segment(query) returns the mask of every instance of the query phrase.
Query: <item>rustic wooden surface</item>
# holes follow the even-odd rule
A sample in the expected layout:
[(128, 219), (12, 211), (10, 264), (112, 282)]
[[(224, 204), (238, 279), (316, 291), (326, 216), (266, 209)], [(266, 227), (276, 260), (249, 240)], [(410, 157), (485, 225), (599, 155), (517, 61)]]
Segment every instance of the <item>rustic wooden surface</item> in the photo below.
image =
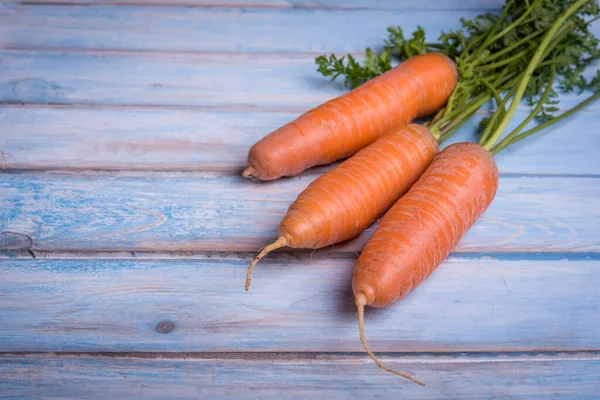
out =
[(431, 400), (454, 398), (463, 399), (502, 399), (519, 398), (532, 399), (597, 398), (598, 390), (599, 358), (597, 354), (558, 354), (551, 357), (534, 355), (496, 356), (395, 356), (381, 358), (392, 366), (418, 374), (430, 384), (425, 388), (415, 385), (400, 385), (377, 369), (370, 368), (371, 360), (352, 356), (329, 357), (316, 355), (257, 356), (250, 359), (231, 357), (197, 359), (89, 357), (35, 357), (11, 356), (1, 359), (0, 372), (12, 378), (8, 381), (0, 381), (0, 390), (9, 390), (18, 398), (39, 398), (50, 392), (56, 398), (96, 399), (102, 398), (197, 399), (232, 398), (254, 398), (278, 400), (284, 398), (324, 398), (337, 400), (373, 398), (378, 399), (413, 398)]
[[(349, 287), (355, 257), (312, 256), (308, 254), (269, 259), (255, 271), (251, 291), (247, 293), (240, 286), (248, 259), (218, 254), (203, 258), (144, 260), (5, 260), (1, 284), (4, 324), (0, 325), (0, 351), (64, 352), (69, 351), (168, 351), (185, 352), (208, 351), (245, 351), (360, 352), (362, 347), (356, 339), (355, 312)], [(387, 310), (371, 310), (366, 319), (366, 328), (373, 346), (382, 351), (436, 352), (447, 351), (537, 351), (542, 344), (546, 350), (566, 350), (597, 349), (600, 345), (597, 327), (597, 309), (600, 299), (597, 259), (579, 256), (569, 260), (538, 256), (538, 260), (519, 257), (452, 256), (422, 288)], [(171, 322), (175, 329), (169, 334), (157, 334), (156, 329), (161, 322)]]
[[(451, 2), (304, 0), (113, 0), (0, 1), (0, 398), (309, 398), (503, 398), (596, 398), (600, 392), (600, 165), (597, 126), (600, 103), (593, 104), (578, 115), (498, 155), (500, 186), (497, 199), (433, 276), (406, 299), (386, 309), (368, 311), (365, 326), (371, 343), (392, 366), (414, 373), (428, 384), (425, 389), (380, 371), (361, 350), (349, 284), (354, 260), (373, 228), (351, 241), (318, 251), (279, 251), (257, 266), (250, 293), (243, 290), (245, 267), (256, 251), (275, 237), (278, 223), (290, 202), (306, 185), (330, 167), (315, 168), (296, 178), (261, 184), (239, 178), (248, 147), (259, 138), (307, 109), (345, 91), (316, 74), (313, 58), (324, 52), (360, 54), (366, 46), (379, 46), (387, 25), (401, 25), (408, 31), (421, 23), (431, 36), (458, 25), (458, 18), (499, 9), (501, 0)], [(471, 139), (484, 110), (449, 142)], [(564, 96), (564, 106), (577, 101), (577, 96)]]

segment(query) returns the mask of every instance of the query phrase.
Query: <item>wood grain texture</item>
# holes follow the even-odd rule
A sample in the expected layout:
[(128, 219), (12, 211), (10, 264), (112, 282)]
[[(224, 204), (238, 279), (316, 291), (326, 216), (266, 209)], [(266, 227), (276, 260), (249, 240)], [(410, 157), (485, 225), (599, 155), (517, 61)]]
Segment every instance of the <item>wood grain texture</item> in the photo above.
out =
[[(240, 176), (209, 177), (191, 174), (152, 175), (38, 174), (0, 174), (0, 230), (28, 235), (33, 239), (32, 250), (86, 249), (141, 250), (256, 251), (275, 239), (278, 225), (289, 206), (297, 196), (318, 175), (312, 175), (264, 184), (246, 180)], [(600, 196), (600, 187), (598, 178), (571, 177), (567, 178), (520, 176), (503, 176), (500, 181), (497, 197), (485, 214), (477, 221), (456, 248), (456, 252), (552, 252), (561, 251), (590, 252), (599, 250), (598, 225), (600, 214), (596, 199)], [(360, 251), (374, 230), (375, 224), (353, 240), (334, 247), (338, 251)]]
[[(0, 261), (0, 291), (2, 298), (0, 305), (0, 351), (39, 351), (178, 352), (239, 351), (362, 352), (350, 283), (355, 259), (278, 257), (274, 255), (256, 267), (251, 290), (244, 292), (244, 276), (249, 259), (215, 258), (188, 260), (107, 260), (25, 259)], [(600, 325), (596, 322), (600, 308), (600, 263), (597, 258), (574, 261), (547, 258), (538, 260), (451, 257), (444, 262), (431, 277), (404, 299), (385, 309), (368, 309), (365, 314), (366, 334), (374, 351), (400, 352), (577, 350), (600, 348)], [(157, 333), (157, 325), (164, 321), (172, 322), (175, 328), (169, 333)]]
[[(2, 50), (0, 54), (0, 103), (35, 104), (79, 104), (112, 106), (183, 107), (271, 108), (303, 112), (347, 91), (338, 82), (332, 83), (317, 72), (313, 56), (307, 55), (273, 54), (194, 54), (172, 53), (167, 54), (149, 53), (34, 51)], [(581, 96), (572, 94), (560, 97), (562, 107), (571, 106), (581, 101)], [(597, 111), (600, 103), (596, 102), (585, 109), (589, 111)]]
[[(503, 0), (462, 1), (262, 0), (46, 0), (17, 2), (0, 0), (0, 103), (17, 103), (0, 108), (0, 169), (68, 169), (62, 172), (0, 172), (0, 317), (0, 351), (163, 352), (146, 358), (0, 355), (0, 398), (312, 398), (541, 398), (596, 398), (600, 381), (600, 340), (599, 207), (600, 184), (595, 104), (576, 117), (497, 156), (503, 174), (497, 200), (432, 277), (406, 299), (384, 310), (367, 310), (366, 332), (374, 351), (396, 352), (382, 359), (427, 381), (424, 389), (382, 372), (364, 355), (358, 336), (350, 283), (355, 257), (374, 228), (352, 241), (320, 252), (279, 252), (268, 257), (256, 268), (251, 292), (243, 291), (245, 269), (255, 251), (273, 239), (287, 205), (321, 170), (270, 184), (249, 183), (236, 175), (252, 142), (304, 111), (345, 91), (317, 74), (313, 57), (324, 52), (361, 53), (365, 47), (380, 45), (387, 25), (398, 24), (411, 31), (419, 23), (432, 33), (457, 26), (458, 18), (501, 7)], [(11, 259), (15, 254), (44, 255), (44, 251), (55, 251), (72, 259)], [(449, 142), (472, 138), (476, 119)], [(97, 251), (113, 256), (108, 260), (81, 257)], [(138, 250), (149, 252), (154, 259), (135, 259)], [(565, 96), (562, 105), (570, 106), (580, 97)], [(196, 250), (191, 260), (175, 258)], [(284, 354), (261, 357), (262, 351)], [(192, 351), (193, 358), (177, 358)]]
[[(117, 109), (26, 106), (0, 108), (0, 168), (35, 169), (51, 169), (156, 170), (211, 170), (236, 171), (244, 168), (249, 147), (263, 136), (298, 116), (299, 112), (238, 111), (232, 110)], [(597, 156), (600, 146), (600, 138), (595, 129), (596, 114), (584, 113), (553, 126), (502, 152), (496, 156), (500, 171), (506, 173), (585, 175), (600, 173), (600, 160)], [(459, 141), (475, 141), (477, 125), (484, 115), (478, 115), (441, 147)], [(518, 111), (508, 130), (518, 124), (527, 114), (523, 111)]]
[(251, 8), (294, 8), (337, 9), (369, 10), (374, 9), (425, 10), (456, 10), (483, 9), (496, 10), (505, 3), (501, 0), (464, 0), (459, 3), (446, 0), (435, 0), (424, 2), (416, 2), (409, 0), (380, 0), (376, 1), (354, 0), (174, 0), (170, 1), (164, 0), (20, 0), (1, 0), (0, 2), (31, 4), (61, 4), (122, 5), (151, 5), (168, 6), (179, 5), (191, 7), (228, 7)]
[(433, 13), (429, 10), (364, 10), (357, 12), (352, 10), (292, 9), (214, 8), (106, 6), (89, 7), (85, 6), (62, 7), (37, 5), (33, 6), (5, 5), (0, 4), (0, 19), (3, 15), (7, 23), (0, 24), (0, 47), (20, 49), (86, 49), (185, 52), (302, 52), (306, 53), (337, 52), (356, 52), (363, 53), (366, 47), (381, 47), (387, 34), (386, 27), (400, 25), (408, 32), (413, 32), (420, 23), (434, 40), (442, 30), (460, 28), (460, 17), (473, 18), (483, 10), (448, 10)]
[(425, 399), (498, 399), (516, 398), (539, 399), (594, 399), (600, 384), (600, 362), (596, 356), (577, 355), (564, 357), (486, 357), (474, 359), (468, 357), (404, 358), (389, 360), (393, 367), (414, 373), (428, 385), (423, 388), (381, 371), (366, 357), (355, 358), (267, 361), (172, 359), (153, 359), (84, 357), (0, 357), (0, 373), (4, 378), (0, 383), (0, 398), (29, 398), (44, 399), (67, 398), (88, 399), (109, 398), (180, 399), (200, 398), (271, 399), (302, 399), (318, 397), (336, 400), (373, 398), (382, 399), (414, 398)]

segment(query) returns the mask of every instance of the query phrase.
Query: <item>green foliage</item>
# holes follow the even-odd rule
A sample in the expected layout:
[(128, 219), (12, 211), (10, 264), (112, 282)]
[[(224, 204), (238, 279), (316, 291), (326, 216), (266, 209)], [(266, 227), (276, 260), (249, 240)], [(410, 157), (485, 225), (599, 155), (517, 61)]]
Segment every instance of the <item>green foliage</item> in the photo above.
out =
[(352, 89), (357, 87), (367, 81), (391, 69), (391, 60), (390, 53), (386, 51), (376, 54), (370, 49), (366, 49), (365, 60), (362, 65), (356, 61), (352, 55), (343, 56), (339, 58), (334, 54), (327, 56), (320, 56), (315, 59), (318, 66), (318, 71), (324, 76), (330, 77), (334, 80), (341, 75), (345, 76), (344, 85), (348, 88)]
[[(485, 13), (470, 19), (461, 18), (461, 29), (442, 32), (436, 42), (427, 42), (424, 29), (420, 25), (410, 37), (406, 37), (401, 27), (388, 27), (388, 36), (381, 51), (376, 53), (368, 48), (362, 63), (350, 56), (338, 58), (334, 55), (321, 56), (316, 59), (319, 72), (334, 79), (344, 77), (346, 87), (354, 88), (390, 69), (394, 60), (401, 61), (419, 54), (439, 52), (451, 57), (456, 63), (461, 78), (445, 109), (433, 119), (437, 130), (443, 135), (445, 126), (455, 126), (458, 118), (470, 118), (470, 107), (474, 98), (482, 94), (489, 98), (496, 97), (501, 93), (511, 96), (510, 89), (520, 84), (524, 73), (548, 30), (578, 0), (507, 0), (500, 14)], [(524, 103), (530, 106), (535, 119), (539, 122), (551, 121), (559, 110), (557, 89), (563, 92), (583, 93), (590, 90), (596, 92), (600, 86), (600, 73), (588, 79), (583, 73), (590, 64), (600, 58), (599, 41), (590, 30), (590, 23), (600, 17), (600, 9), (596, 1), (590, 0), (578, 9), (557, 31), (531, 77), (526, 77), (526, 87), (523, 97)], [(485, 131), (491, 119), (485, 117), (480, 126), (480, 131)], [(505, 115), (498, 115), (495, 119), (496, 125)], [(542, 96), (549, 89), (549, 96)], [(505, 112), (499, 109), (497, 113)]]
[(388, 27), (388, 39), (385, 40), (385, 45), (384, 49), (393, 56), (400, 59), (406, 59), (418, 55), (423, 54), (427, 52), (427, 45), (425, 42), (425, 30), (419, 25), (410, 39), (405, 39), (401, 27)]
[(387, 71), (392, 68), (392, 58), (404, 60), (413, 56), (425, 53), (430, 50), (425, 42), (425, 32), (423, 28), (419, 26), (410, 39), (405, 39), (401, 27), (388, 27), (388, 38), (384, 41), (384, 48), (381, 52), (376, 53), (369, 48), (366, 49), (365, 55), (365, 59), (361, 65), (350, 53), (346, 56), (338, 57), (334, 54), (327, 56), (319, 56), (314, 60), (318, 66), (318, 71), (324, 76), (331, 77), (333, 81), (340, 76), (345, 76), (344, 86), (352, 90), (367, 81)]

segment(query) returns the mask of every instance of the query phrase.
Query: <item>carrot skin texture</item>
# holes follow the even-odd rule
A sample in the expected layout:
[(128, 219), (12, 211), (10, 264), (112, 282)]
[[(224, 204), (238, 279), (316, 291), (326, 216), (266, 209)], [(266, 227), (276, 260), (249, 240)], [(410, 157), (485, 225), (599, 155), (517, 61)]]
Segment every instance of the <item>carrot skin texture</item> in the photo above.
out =
[(367, 243), (355, 266), (352, 285), (355, 297), (364, 296), (367, 305), (376, 308), (386, 307), (407, 295), (429, 276), (449, 254), (466, 232), (488, 207), (494, 199), (498, 185), (498, 170), (491, 153), (474, 143), (459, 143), (449, 146), (437, 154), (429, 167), (413, 187), (388, 210), (377, 229)]
[(351, 91), (322, 104), (272, 132), (253, 145), (249, 151), (247, 168), (242, 175), (246, 177), (254, 177), (260, 180), (273, 180), (286, 176), (293, 176), (313, 166), (327, 164), (350, 156), (371, 143), (386, 132), (402, 127), (418, 117), (430, 114), (444, 106), (458, 81), (458, 73), (454, 62), (443, 54), (429, 53), (410, 58), (394, 68)]
[(279, 236), (275, 242), (267, 246), (254, 259), (247, 270), (245, 290), (249, 290), (252, 270), (259, 261), (270, 252), (285, 246), (296, 248), (307, 248), (316, 249), (350, 239), (358, 235), (378, 218), (417, 181), (430, 163), (438, 150), (438, 143), (426, 127), (410, 123), (396, 131), (387, 133), (373, 143), (314, 181), (304, 190), (290, 206), (279, 227)]
[(421, 125), (410, 124), (394, 132), (388, 133), (335, 168), (313, 181), (290, 206), (280, 225), (279, 234), (287, 238), (288, 246), (296, 248), (309, 248), (314, 249), (341, 242), (355, 237), (382, 215), (401, 196), (415, 183), (430, 164), (438, 150), (438, 144), (429, 131)]

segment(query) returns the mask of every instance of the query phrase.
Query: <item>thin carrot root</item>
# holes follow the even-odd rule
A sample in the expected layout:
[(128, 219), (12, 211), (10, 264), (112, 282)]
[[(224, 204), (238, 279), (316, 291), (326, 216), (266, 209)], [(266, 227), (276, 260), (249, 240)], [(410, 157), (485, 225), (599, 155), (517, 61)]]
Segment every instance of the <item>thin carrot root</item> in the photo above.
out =
[(245, 178), (251, 178), (255, 176), (256, 174), (256, 170), (252, 167), (247, 167), (242, 173), (241, 175)]
[(248, 268), (247, 271), (246, 277), (245, 290), (248, 291), (250, 286), (251, 278), (251, 274), (254, 267), (261, 259), (269, 253), (275, 250), (286, 246), (288, 243), (287, 237), (281, 236), (273, 243), (265, 247), (257, 256), (252, 262)]
[(365, 349), (374, 362), (382, 369), (386, 371), (400, 376), (410, 380), (422, 386), (425, 386), (425, 384), (417, 379), (409, 375), (395, 370), (385, 365), (379, 361), (370, 349), (368, 345), (365, 337), (364, 328), (364, 309), (366, 302), (366, 297), (360, 294), (356, 297), (355, 301), (358, 311), (359, 330), (360, 334), (360, 339)]

